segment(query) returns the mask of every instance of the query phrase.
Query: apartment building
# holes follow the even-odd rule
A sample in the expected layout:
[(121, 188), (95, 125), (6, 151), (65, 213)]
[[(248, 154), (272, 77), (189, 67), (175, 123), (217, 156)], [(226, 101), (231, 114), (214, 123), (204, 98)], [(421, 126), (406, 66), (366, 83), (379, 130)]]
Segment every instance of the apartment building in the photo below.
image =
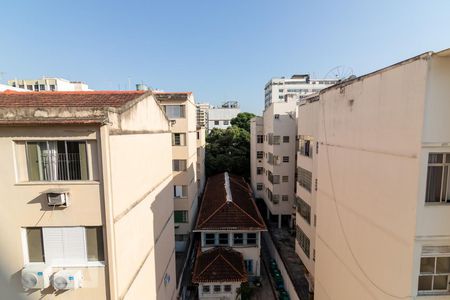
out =
[(172, 168), (171, 130), (169, 121), (151, 92), (104, 92), (58, 92), (0, 93), (0, 191), (2, 195), (0, 199), (0, 269), (10, 280), (10, 285), (22, 299), (174, 299), (176, 287), (173, 203)]
[(70, 81), (66, 79), (54, 77), (43, 77), (40, 79), (20, 79), (8, 80), (8, 85), (18, 88), (37, 92), (40, 91), (90, 91), (87, 84), (80, 81)]
[[(197, 213), (199, 192), (203, 190), (204, 178), (204, 154), (205, 136), (201, 129), (197, 130), (197, 107), (192, 93), (188, 92), (163, 92), (155, 91), (154, 93), (158, 102), (162, 107), (172, 124), (172, 142), (173, 186), (175, 234), (176, 251), (184, 251), (190, 239), (190, 235), (193, 228)], [(201, 177), (197, 171), (202, 172)], [(200, 153), (196, 150), (200, 147)]]
[(265, 109), (272, 103), (277, 102), (284, 102), (287, 95), (294, 95), (300, 98), (311, 94), (319, 91), (324, 88), (337, 83), (339, 81), (336, 79), (311, 79), (309, 74), (305, 74), (301, 75), (294, 75), (290, 78), (273, 78), (266, 83), (265, 88)]
[(262, 198), (267, 208), (267, 218), (275, 220), (278, 224), (278, 227), (285, 226), (292, 226), (292, 218), (295, 193), (295, 149), (296, 127), (296, 109), (297, 97), (288, 97), (286, 101), (273, 103), (266, 108), (262, 118), (258, 117), (251, 120), (251, 164), (252, 184), (256, 195)]
[[(306, 154), (308, 139), (312, 159), (309, 155), (298, 155), (298, 166), (311, 173), (306, 176), (299, 174), (299, 197), (312, 208), (310, 214), (318, 217), (308, 229), (307, 213), (300, 212), (296, 222), (301, 231), (297, 236), (299, 253), (307, 266), (306, 253), (315, 249), (314, 284), (315, 299), (446, 299), (450, 293), (449, 285), (450, 263), (450, 198), (449, 194), (450, 128), (448, 114), (450, 106), (450, 49), (436, 53), (428, 52), (366, 75), (340, 83), (321, 91), (318, 96), (307, 99), (299, 107), (299, 134)], [(308, 191), (310, 184), (312, 193)]]
[(207, 103), (198, 103), (197, 106), (197, 126), (204, 127), (207, 129), (208, 125), (208, 111), (210, 107), (211, 106)]
[(239, 103), (236, 101), (228, 101), (217, 107), (210, 107), (208, 110), (208, 131), (210, 131), (214, 128), (225, 129), (231, 126), (231, 119), (235, 118), (240, 112)]
[(199, 299), (227, 299), (232, 300), (237, 299), (237, 290), (241, 284), (260, 276), (261, 272), (260, 252), (261, 246), (261, 232), (266, 230), (264, 222), (257, 208), (249, 186), (242, 177), (221, 173), (208, 178), (195, 229), (200, 234), (201, 240), (196, 256), (192, 278), (192, 282), (197, 283)]

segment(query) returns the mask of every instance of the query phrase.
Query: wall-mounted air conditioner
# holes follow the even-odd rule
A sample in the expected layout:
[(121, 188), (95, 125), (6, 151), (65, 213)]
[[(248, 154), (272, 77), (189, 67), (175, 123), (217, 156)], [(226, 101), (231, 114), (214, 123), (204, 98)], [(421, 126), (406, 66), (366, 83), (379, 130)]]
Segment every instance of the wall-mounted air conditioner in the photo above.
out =
[(83, 279), (81, 271), (77, 270), (63, 270), (58, 272), (53, 275), (53, 286), (55, 290), (68, 290), (80, 288), (82, 287), (82, 283)]
[(50, 189), (44, 192), (46, 194), (47, 198), (47, 202), (49, 206), (69, 206), (70, 204), (69, 191), (66, 189)]
[(52, 273), (52, 268), (43, 264), (36, 264), (27, 266), (22, 269), (21, 276), (22, 285), (25, 290), (34, 289), (44, 289), (50, 286), (50, 277)]

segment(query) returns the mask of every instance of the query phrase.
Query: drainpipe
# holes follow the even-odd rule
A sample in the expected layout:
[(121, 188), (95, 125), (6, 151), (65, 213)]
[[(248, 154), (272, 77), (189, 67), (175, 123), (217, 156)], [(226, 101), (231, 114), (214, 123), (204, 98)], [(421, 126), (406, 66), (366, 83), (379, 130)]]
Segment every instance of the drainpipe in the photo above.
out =
[(109, 124), (105, 124), (100, 127), (100, 145), (101, 149), (102, 179), (103, 196), (104, 204), (105, 224), (106, 232), (106, 256), (108, 281), (109, 285), (109, 298), (113, 300), (118, 299), (116, 263), (115, 245), (114, 226), (113, 203), (112, 195), (111, 178), (110, 150), (109, 137)]

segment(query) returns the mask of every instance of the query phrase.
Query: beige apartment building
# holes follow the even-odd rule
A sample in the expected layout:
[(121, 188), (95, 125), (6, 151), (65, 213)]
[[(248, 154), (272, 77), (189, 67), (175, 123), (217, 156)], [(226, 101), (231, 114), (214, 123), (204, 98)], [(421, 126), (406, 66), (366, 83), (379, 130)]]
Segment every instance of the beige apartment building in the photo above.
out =
[(287, 97), (285, 102), (275, 102), (270, 104), (265, 110), (262, 117), (253, 118), (251, 122), (251, 174), (252, 184), (256, 196), (262, 197), (267, 207), (267, 218), (276, 220), (280, 228), (283, 224), (288, 227), (292, 226), (292, 218), (295, 193), (295, 148), (296, 126), (296, 109), (297, 97)]
[(38, 92), (47, 91), (91, 91), (86, 83), (79, 81), (71, 81), (66, 79), (54, 77), (43, 77), (39, 79), (18, 79), (8, 80), (8, 84), (12, 87)]
[(305, 221), (308, 217), (308, 208), (297, 214), (297, 225), (298, 253), (314, 277), (315, 299), (447, 299), (450, 295), (449, 281), (450, 271), (450, 176), (449, 172), (450, 154), (450, 122), (448, 116), (450, 109), (450, 49), (436, 53), (428, 52), (366, 75), (345, 81), (321, 91), (317, 97), (310, 97), (299, 105), (299, 133), (305, 154), (307, 141), (312, 155), (298, 155), (298, 167), (307, 171), (300, 170), (297, 196), (310, 207), (310, 222)]
[(19, 297), (27, 299), (174, 299), (176, 287), (173, 205), (172, 140), (171, 125), (152, 92), (60, 92), (0, 93), (0, 208), (0, 269), (9, 280), (9, 286)]
[(175, 233), (175, 242), (177, 251), (184, 251), (188, 245), (198, 209), (198, 202), (199, 192), (203, 190), (204, 180), (204, 143), (205, 136), (204, 129), (197, 129), (197, 107), (192, 93), (188, 92), (163, 92), (155, 91), (154, 93), (158, 102), (162, 107), (172, 124), (172, 156), (173, 178), (172, 182), (173, 188)]

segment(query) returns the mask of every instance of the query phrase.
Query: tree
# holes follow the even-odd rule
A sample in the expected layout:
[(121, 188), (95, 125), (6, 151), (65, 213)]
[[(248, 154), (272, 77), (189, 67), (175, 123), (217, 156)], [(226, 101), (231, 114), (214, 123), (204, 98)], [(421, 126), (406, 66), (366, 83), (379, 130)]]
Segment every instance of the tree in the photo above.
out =
[(245, 130), (248, 132), (250, 132), (250, 119), (256, 116), (252, 113), (244, 112), (243, 113), (239, 113), (236, 117), (231, 120), (231, 125), (236, 126)]

